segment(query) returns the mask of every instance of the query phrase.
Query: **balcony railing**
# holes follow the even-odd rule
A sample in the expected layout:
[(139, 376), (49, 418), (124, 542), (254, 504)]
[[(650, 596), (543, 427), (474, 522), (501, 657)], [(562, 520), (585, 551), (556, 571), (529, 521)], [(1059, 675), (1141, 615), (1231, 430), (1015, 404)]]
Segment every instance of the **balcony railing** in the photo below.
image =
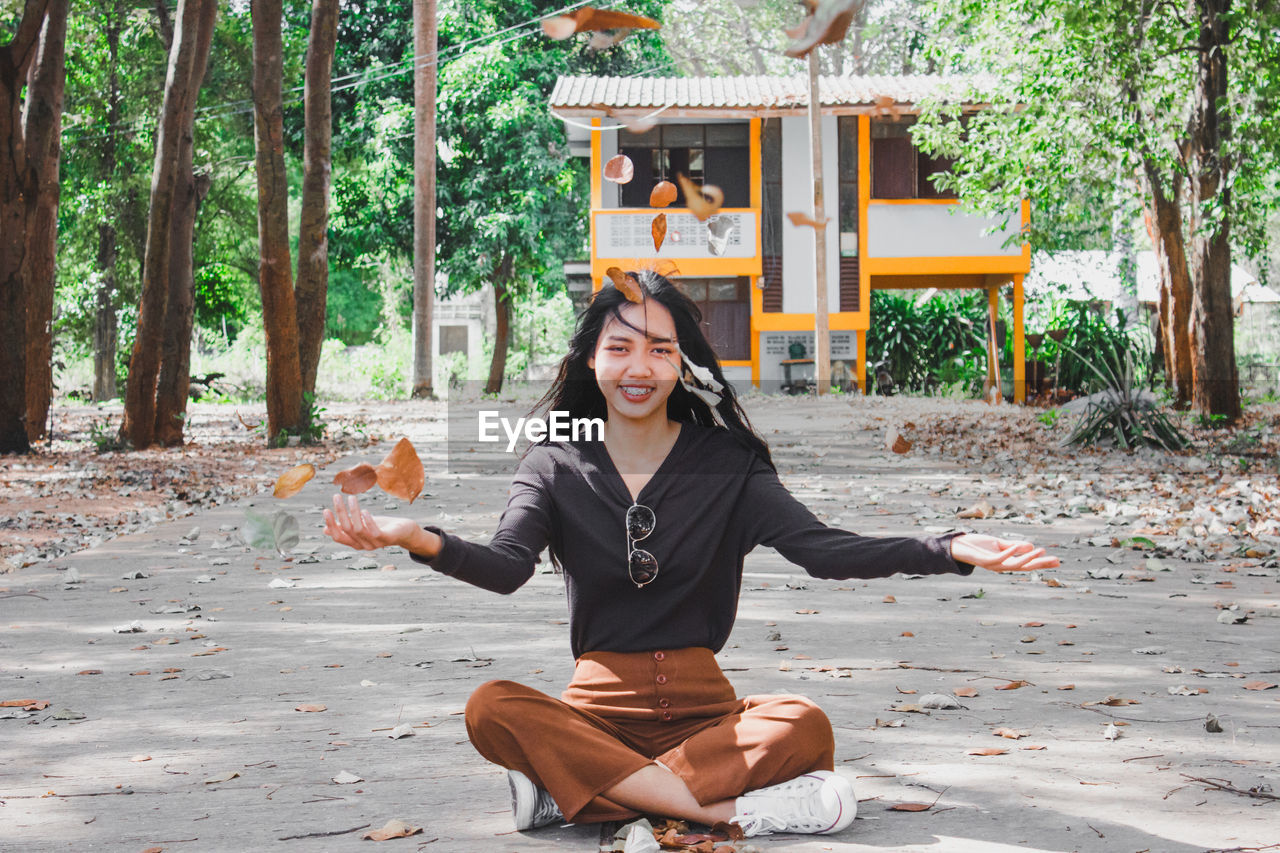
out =
[[(651, 210), (620, 209), (592, 211), (596, 228), (594, 254), (600, 258), (656, 257), (677, 259), (698, 258), (757, 258), (757, 211), (753, 209), (723, 209), (716, 215), (722, 227), (726, 223), (730, 226), (724, 238), (723, 251), (715, 252), (710, 244), (708, 224), (717, 221), (700, 222), (685, 209)], [(659, 212), (667, 215), (667, 232), (661, 250), (655, 253), (652, 232), (652, 221)]]

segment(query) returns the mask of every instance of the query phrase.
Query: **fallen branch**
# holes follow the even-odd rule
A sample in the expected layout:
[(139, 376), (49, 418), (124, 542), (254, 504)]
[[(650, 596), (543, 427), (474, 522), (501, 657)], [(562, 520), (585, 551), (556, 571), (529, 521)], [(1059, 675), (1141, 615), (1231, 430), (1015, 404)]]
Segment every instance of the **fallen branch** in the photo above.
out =
[[(1251, 790), (1243, 790), (1235, 787), (1230, 784), (1199, 777), (1195, 777), (1184, 774), (1179, 774), (1191, 781), (1205, 784), (1213, 788), (1238, 794), (1254, 798), (1272, 800), (1280, 800), (1280, 796), (1266, 792)], [(1278, 845), (1271, 845), (1274, 847)]]
[(1173, 723), (1196, 722), (1204, 722), (1204, 716), (1190, 718), (1167, 720), (1153, 719), (1132, 717), (1113, 714), (1108, 713), (1100, 708), (1088, 706), (1076, 706), (1092, 712), (1098, 713), (1109, 718), (1144, 723)]
[(29, 593), (11, 593), (0, 595), (0, 599), (5, 599), (25, 596), (39, 598), (37, 599), (48, 601), (48, 599), (37, 594), (27, 592)]
[(339, 836), (352, 833), (364, 829), (368, 828), (371, 824), (366, 824), (345, 830), (325, 832), (320, 832), (291, 836), (284, 837), (277, 839), (280, 841)]

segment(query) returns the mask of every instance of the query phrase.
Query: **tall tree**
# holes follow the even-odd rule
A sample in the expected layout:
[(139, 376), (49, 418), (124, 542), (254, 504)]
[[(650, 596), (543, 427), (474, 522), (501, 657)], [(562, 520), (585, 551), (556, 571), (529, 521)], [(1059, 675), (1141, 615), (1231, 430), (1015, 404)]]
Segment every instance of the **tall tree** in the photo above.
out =
[(259, 283), (266, 340), (266, 387), (269, 437), (273, 439), (286, 430), (299, 430), (302, 425), (302, 382), (296, 300), (293, 285), (288, 230), (288, 181), (284, 162), (282, 0), (253, 0), (251, 7), (253, 34), (255, 156), (258, 190)]
[(208, 191), (211, 179), (207, 171), (194, 169), (194, 127), (196, 95), (205, 76), (217, 11), (217, 0), (201, 0), (190, 73), (192, 96), (184, 102), (179, 129), (180, 139), (170, 221), (170, 255), (168, 267), (168, 294), (165, 323), (162, 333), (161, 362), (156, 391), (155, 439), (165, 446), (181, 445), (183, 441), (186, 409), (190, 384), (190, 357), (195, 295), (193, 248), (195, 223), (199, 205)]
[(330, 90), (339, 11), (338, 0), (313, 0), (304, 89), (305, 115), (303, 177), (296, 288), (295, 288), (302, 385), (304, 393), (314, 394), (318, 368), (325, 331), (329, 265), (328, 238), (328, 218), (331, 175), (332, 112)]
[(55, 294), (55, 276), (59, 195), (59, 169), (65, 73), (65, 41), (69, 0), (50, 0), (35, 60), (28, 73), (27, 95), (24, 106), (23, 126), (34, 205), (28, 220), (27, 283), (27, 326), (26, 425), (29, 438), (33, 441), (44, 437), (53, 389), (52, 323)]
[(164, 341), (170, 289), (172, 242), (172, 223), (183, 156), (184, 121), (198, 93), (199, 81), (193, 80), (202, 21), (207, 15), (211, 26), (213, 10), (209, 10), (210, 0), (179, 0), (170, 51), (163, 104), (157, 130), (140, 305), (126, 388), (125, 409), (120, 435), (136, 449), (144, 449), (154, 443), (157, 411), (156, 390)]
[(935, 28), (945, 35), (939, 61), (952, 70), (989, 72), (981, 94), (994, 107), (959, 123), (957, 106), (938, 107), (916, 128), (916, 138), (932, 150), (960, 155), (952, 183), (974, 207), (1010, 211), (1024, 197), (1032, 198), (1032, 245), (1049, 247), (1082, 223), (1108, 220), (1099, 204), (1071, 205), (1083, 187), (1113, 184), (1117, 162), (1128, 177), (1124, 185), (1145, 202), (1162, 275), (1161, 315), (1168, 373), (1180, 396), (1189, 396), (1200, 414), (1234, 420), (1240, 413), (1229, 280), (1232, 248), (1254, 256), (1264, 251), (1266, 217), (1278, 204), (1269, 179), (1280, 167), (1280, 126), (1273, 121), (1280, 95), (1280, 50), (1273, 35), (1280, 30), (1280, 7), (1270, 0), (1187, 0), (1183, 5), (1153, 0), (1105, 0), (1086, 5), (1060, 0), (937, 0)]
[[(114, 302), (116, 293), (116, 265), (118, 257), (117, 230), (112, 217), (105, 216), (97, 223), (97, 239), (96, 265), (99, 278), (93, 298), (92, 348), (94, 363), (93, 401), (104, 401), (117, 397), (116, 358), (118, 339), (117, 319)], [(101, 174), (109, 181), (114, 177), (117, 161), (117, 136), (115, 131), (121, 120), (123, 99), (119, 77), (120, 40), (124, 22), (123, 2), (116, 1), (104, 12), (104, 33), (107, 51), (106, 62), (106, 129), (102, 141)]]
[(436, 220), (436, 96), (438, 62), (436, 0), (413, 0), (415, 133), (414, 138), (414, 288), (413, 323), (414, 351), (412, 397), (432, 397), (432, 319), (435, 285)]
[(0, 383), (0, 453), (26, 452), (30, 449), (26, 410), (28, 265), (26, 261), (28, 226), (31, 216), (32, 187), (28, 154), (21, 116), (22, 92), (30, 66), (35, 56), (50, 0), (25, 0), (21, 16), (8, 41), (0, 45), (0, 375), (7, 379)]

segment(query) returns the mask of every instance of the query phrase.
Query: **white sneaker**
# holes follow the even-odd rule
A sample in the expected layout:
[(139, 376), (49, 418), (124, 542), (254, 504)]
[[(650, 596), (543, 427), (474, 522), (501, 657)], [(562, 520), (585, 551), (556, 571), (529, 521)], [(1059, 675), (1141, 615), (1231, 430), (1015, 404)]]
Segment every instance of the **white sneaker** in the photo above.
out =
[(852, 784), (845, 778), (831, 771), (815, 771), (785, 782), (744, 794), (736, 799), (735, 808), (737, 815), (730, 820), (741, 827), (747, 837), (778, 832), (825, 834), (837, 832), (845, 828), (855, 819), (857, 803)]
[(524, 774), (515, 770), (508, 770), (508, 776), (512, 797), (512, 808), (516, 831), (533, 829), (563, 820), (562, 812), (548, 792), (538, 787)]

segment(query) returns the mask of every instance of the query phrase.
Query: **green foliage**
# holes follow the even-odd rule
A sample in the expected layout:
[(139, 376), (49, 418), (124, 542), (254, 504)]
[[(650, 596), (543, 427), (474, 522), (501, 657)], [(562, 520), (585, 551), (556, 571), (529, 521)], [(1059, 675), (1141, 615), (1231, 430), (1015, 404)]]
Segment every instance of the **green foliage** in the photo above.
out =
[(1153, 395), (1143, 389), (1138, 377), (1139, 367), (1134, 345), (1125, 346), (1120, 337), (1104, 343), (1090, 356), (1076, 352), (1077, 357), (1094, 372), (1101, 393), (1092, 396), (1084, 411), (1064, 441), (1066, 445), (1090, 446), (1105, 441), (1113, 441), (1115, 445), (1127, 450), (1142, 446), (1152, 446), (1174, 451), (1183, 449), (1188, 443), (1186, 437), (1166, 412), (1159, 408)]
[(114, 452), (129, 449), (129, 442), (120, 436), (119, 428), (111, 423), (111, 418), (108, 416), (101, 419), (95, 418), (91, 419), (89, 426), (90, 440), (98, 453)]
[(907, 295), (890, 291), (873, 290), (871, 311), (875, 321), (868, 333), (867, 355), (872, 365), (884, 360), (896, 386), (902, 390), (928, 392), (944, 387), (954, 388), (966, 395), (978, 392), (986, 372), (986, 329), (987, 305), (984, 293), (944, 293), (919, 303), (914, 293)]

